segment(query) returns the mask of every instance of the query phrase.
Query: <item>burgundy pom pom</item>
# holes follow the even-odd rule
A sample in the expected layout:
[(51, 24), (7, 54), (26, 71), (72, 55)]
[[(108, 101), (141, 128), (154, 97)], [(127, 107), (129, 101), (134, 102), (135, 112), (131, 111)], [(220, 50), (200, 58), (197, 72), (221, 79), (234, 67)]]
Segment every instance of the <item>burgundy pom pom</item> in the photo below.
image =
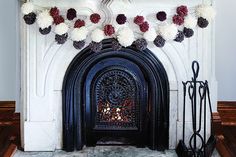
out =
[(60, 11), (58, 11), (60, 10), (56, 7), (50, 9), (50, 14), (53, 18), (59, 16)]
[(76, 10), (74, 8), (70, 8), (67, 12), (67, 19), (70, 20), (74, 20), (72, 19), (76, 18), (77, 14)]
[(73, 41), (73, 46), (77, 49), (82, 49), (85, 45), (85, 41), (83, 40), (81, 41)]
[(147, 41), (143, 38), (139, 39), (137, 39), (134, 43), (134, 44), (138, 50), (142, 51), (146, 49), (147, 47)]
[(182, 25), (184, 22), (184, 17), (178, 15), (174, 15), (172, 19), (174, 24), (178, 25)]
[(83, 20), (78, 19), (78, 21), (77, 19), (74, 25), (74, 28), (79, 28), (83, 26), (85, 26), (85, 21)]
[(92, 23), (96, 23), (95, 24), (99, 22), (101, 18), (99, 14), (95, 13), (94, 13), (90, 15), (90, 19)]
[(58, 25), (59, 24), (64, 22), (64, 18), (61, 16), (57, 16), (53, 18), (54, 20), (54, 24)]
[(192, 29), (184, 27), (184, 28), (183, 32), (186, 38), (189, 38), (193, 36), (194, 35), (194, 31)]
[(90, 49), (95, 52), (100, 52), (102, 48), (102, 42), (97, 42), (99, 43), (95, 42), (92, 41), (89, 45)]
[(183, 17), (188, 15), (188, 10), (187, 6), (182, 5), (178, 7), (176, 11), (178, 15)]
[(165, 44), (165, 40), (162, 36), (158, 35), (153, 42), (154, 42), (154, 44), (158, 47), (163, 47)]
[(197, 23), (200, 28), (206, 28), (207, 27), (209, 23), (208, 20), (204, 19), (206, 18), (200, 17), (199, 16)]
[(23, 17), (26, 24), (31, 25), (34, 23), (35, 23), (36, 19), (36, 14), (32, 12), (33, 13), (30, 13), (26, 15), (23, 16), (25, 17)]
[(134, 23), (138, 25), (142, 25), (140, 24), (144, 23), (144, 17), (142, 16), (137, 15), (134, 19)]
[(156, 18), (160, 21), (165, 21), (166, 19), (167, 14), (163, 11), (161, 11), (156, 14)]
[(39, 28), (39, 32), (43, 35), (46, 35), (50, 33), (51, 31), (51, 26), (48, 27), (43, 29), (41, 28)]
[(56, 39), (57, 44), (63, 44), (67, 41), (68, 35), (68, 33), (64, 33), (66, 34), (60, 35), (56, 34), (55, 37), (55, 41)]
[(173, 40), (177, 42), (182, 42), (184, 39), (184, 33), (182, 31), (178, 31), (178, 33), (175, 39)]
[(116, 19), (117, 23), (121, 25), (125, 23), (127, 19), (125, 15), (123, 14), (119, 14)]
[(104, 28), (104, 32), (106, 36), (110, 36), (115, 33), (115, 30), (113, 26), (109, 24), (107, 25), (105, 25)]
[(120, 50), (122, 47), (116, 39), (113, 39), (112, 42), (112, 49), (115, 50)]
[(145, 32), (149, 30), (149, 25), (147, 21), (143, 22), (140, 26), (139, 24), (140, 30), (140, 31)]

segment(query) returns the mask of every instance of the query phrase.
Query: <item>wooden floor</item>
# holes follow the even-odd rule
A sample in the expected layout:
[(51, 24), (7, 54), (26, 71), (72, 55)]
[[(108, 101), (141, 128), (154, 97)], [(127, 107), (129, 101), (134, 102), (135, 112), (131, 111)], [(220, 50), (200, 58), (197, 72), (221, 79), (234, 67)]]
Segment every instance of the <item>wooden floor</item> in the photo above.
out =
[(218, 137), (218, 139), (216, 147), (219, 153), (222, 157), (236, 157), (236, 102), (219, 102), (218, 105), (218, 113), (220, 118), (219, 118), (215, 124), (216, 124), (215, 130)]
[(0, 102), (0, 157), (10, 157), (13, 155), (17, 148), (17, 146), (20, 146), (20, 114), (18, 113), (14, 113), (15, 111), (15, 107), (13, 102)]

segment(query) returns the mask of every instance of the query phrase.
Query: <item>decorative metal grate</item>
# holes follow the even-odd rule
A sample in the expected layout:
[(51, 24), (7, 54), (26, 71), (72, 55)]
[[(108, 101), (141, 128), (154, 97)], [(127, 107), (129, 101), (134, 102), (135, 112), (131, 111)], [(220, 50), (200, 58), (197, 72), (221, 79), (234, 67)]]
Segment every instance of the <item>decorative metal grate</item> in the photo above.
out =
[(129, 73), (123, 70), (113, 69), (112, 71), (107, 71), (97, 78), (97, 82), (95, 86), (97, 110), (96, 108), (96, 125), (104, 125), (107, 127), (111, 126), (114, 127), (135, 127), (137, 122), (137, 117), (139, 110), (137, 107), (136, 96), (136, 85), (134, 77)]

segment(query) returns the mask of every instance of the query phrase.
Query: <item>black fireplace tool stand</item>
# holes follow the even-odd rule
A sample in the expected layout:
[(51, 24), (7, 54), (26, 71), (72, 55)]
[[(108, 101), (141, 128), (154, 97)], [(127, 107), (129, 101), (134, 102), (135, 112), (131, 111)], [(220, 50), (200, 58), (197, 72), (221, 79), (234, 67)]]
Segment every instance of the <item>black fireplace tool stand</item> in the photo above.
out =
[[(211, 118), (211, 127), (212, 125), (212, 110), (211, 105), (210, 94), (207, 80), (203, 81), (198, 81), (197, 79), (199, 71), (199, 64), (197, 61), (193, 61), (192, 66), (193, 76), (191, 81), (182, 82), (183, 84), (183, 135), (182, 140), (180, 140), (176, 149), (176, 154), (177, 152), (178, 157), (209, 157), (211, 156), (216, 144), (216, 139), (214, 135), (213, 136), (212, 126), (211, 129), (211, 134), (208, 140), (206, 142), (206, 137), (207, 113), (206, 109), (207, 105), (207, 100), (209, 106)], [(185, 141), (185, 116), (186, 98), (190, 98), (189, 99), (191, 103), (192, 119), (192, 128), (193, 132), (188, 142), (189, 147), (186, 146)], [(197, 114), (199, 114), (198, 121), (197, 118)], [(202, 122), (202, 118), (203, 116), (203, 120)]]

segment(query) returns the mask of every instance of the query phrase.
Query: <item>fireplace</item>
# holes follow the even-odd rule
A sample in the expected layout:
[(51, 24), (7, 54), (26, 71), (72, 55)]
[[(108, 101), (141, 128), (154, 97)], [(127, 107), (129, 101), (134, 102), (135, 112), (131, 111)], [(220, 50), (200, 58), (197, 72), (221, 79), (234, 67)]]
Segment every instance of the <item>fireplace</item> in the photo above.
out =
[[(112, 39), (103, 40), (103, 48), (101, 52), (97, 53), (92, 52), (89, 47), (81, 51), (74, 59), (67, 70), (64, 80), (63, 91), (63, 148), (68, 151), (73, 151), (75, 147), (79, 151), (84, 145), (93, 146), (102, 141), (103, 143), (108, 139), (118, 140), (123, 144), (129, 144), (139, 146), (148, 146), (152, 149), (163, 150), (168, 148), (169, 128), (169, 85), (167, 75), (163, 66), (150, 50), (139, 51), (133, 46), (116, 51), (111, 48)], [(114, 145), (110, 140), (106, 142)]]

